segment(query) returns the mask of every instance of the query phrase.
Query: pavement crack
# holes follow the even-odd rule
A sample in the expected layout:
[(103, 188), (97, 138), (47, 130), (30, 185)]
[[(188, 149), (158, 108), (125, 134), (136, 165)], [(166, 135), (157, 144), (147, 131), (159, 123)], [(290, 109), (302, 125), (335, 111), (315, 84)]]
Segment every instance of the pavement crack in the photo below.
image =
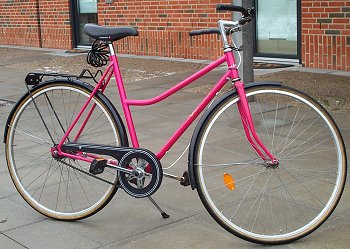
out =
[(9, 239), (17, 244), (18, 244), (24, 248), (29, 249), (29, 248), (24, 245), (23, 244), (19, 242), (7, 235), (3, 233), (1, 233), (1, 234)]
[[(96, 249), (114, 244), (122, 245), (127, 243), (130, 242), (130, 239), (137, 240), (135, 239), (141, 238), (145, 235), (152, 233), (154, 231), (175, 225), (181, 222), (187, 221), (188, 220), (199, 214), (196, 213), (196, 214), (191, 215), (178, 220), (173, 222), (158, 226), (153, 228), (146, 231), (141, 232), (124, 238), (120, 240), (115, 241), (105, 244), (104, 244), (100, 247), (96, 248)], [(175, 209), (174, 211), (176, 212)]]
[(36, 221), (26, 224), (16, 227), (10, 228), (12, 229), (4, 230), (1, 232), (5, 235), (6, 232), (9, 232), (13, 230), (29, 226), (35, 224), (40, 223), (46, 220), (48, 220), (48, 218), (43, 218), (42, 220)]

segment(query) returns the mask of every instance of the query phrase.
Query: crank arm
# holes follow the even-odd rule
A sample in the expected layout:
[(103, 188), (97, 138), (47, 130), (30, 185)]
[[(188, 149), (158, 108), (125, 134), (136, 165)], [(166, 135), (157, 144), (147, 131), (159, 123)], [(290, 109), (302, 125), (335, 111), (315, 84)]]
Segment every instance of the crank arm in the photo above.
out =
[(179, 181), (182, 186), (189, 186), (190, 184), (189, 178), (189, 174), (188, 171), (186, 171), (182, 174), (184, 175), (181, 177), (166, 173), (163, 173), (164, 178), (165, 177)]
[(174, 175), (166, 173), (163, 172), (163, 176), (168, 178), (176, 180), (182, 182), (184, 179), (184, 177), (181, 177)]
[(110, 163), (106, 163), (106, 166), (107, 164), (108, 168), (112, 168), (122, 172), (131, 174), (131, 173), (134, 171), (129, 169), (123, 168), (121, 167)]

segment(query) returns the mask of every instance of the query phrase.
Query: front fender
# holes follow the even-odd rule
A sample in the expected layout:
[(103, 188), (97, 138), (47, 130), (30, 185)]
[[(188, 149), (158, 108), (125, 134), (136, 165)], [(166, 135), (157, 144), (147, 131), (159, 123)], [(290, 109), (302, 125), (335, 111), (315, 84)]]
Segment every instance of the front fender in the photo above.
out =
[[(212, 104), (208, 110), (206, 110), (197, 124), (191, 139), (188, 157), (188, 169), (191, 187), (193, 190), (197, 188), (197, 183), (194, 174), (195, 174), (194, 169), (194, 151), (197, 145), (197, 142), (199, 134), (201, 130), (201, 128), (209, 115), (218, 104), (225, 99), (230, 96), (231, 96), (237, 92), (235, 88), (233, 89), (222, 96)], [(245, 85), (245, 89), (248, 89), (253, 87), (265, 85), (268, 86), (281, 86), (282, 84), (278, 82), (254, 82)]]

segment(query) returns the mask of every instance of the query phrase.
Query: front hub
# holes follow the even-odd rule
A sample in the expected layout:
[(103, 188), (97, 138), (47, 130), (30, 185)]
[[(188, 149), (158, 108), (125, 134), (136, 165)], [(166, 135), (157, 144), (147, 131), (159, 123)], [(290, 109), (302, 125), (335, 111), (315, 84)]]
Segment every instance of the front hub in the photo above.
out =
[(266, 165), (264, 166), (268, 169), (274, 169), (278, 168), (279, 164), (279, 161), (277, 159), (269, 160), (271, 159), (267, 160), (266, 160), (264, 165)]

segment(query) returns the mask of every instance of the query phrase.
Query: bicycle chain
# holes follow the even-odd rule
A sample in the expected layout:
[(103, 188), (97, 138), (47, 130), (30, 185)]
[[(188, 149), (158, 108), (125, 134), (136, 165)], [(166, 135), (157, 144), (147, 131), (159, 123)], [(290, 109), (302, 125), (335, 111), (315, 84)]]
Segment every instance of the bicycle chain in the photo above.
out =
[(67, 163), (60, 159), (61, 160), (56, 160), (59, 162), (74, 169), (78, 171), (94, 178), (100, 180), (104, 182), (115, 186), (118, 187), (120, 186), (119, 181), (116, 182), (118, 183), (114, 183), (99, 177), (83, 170), (77, 167)]

